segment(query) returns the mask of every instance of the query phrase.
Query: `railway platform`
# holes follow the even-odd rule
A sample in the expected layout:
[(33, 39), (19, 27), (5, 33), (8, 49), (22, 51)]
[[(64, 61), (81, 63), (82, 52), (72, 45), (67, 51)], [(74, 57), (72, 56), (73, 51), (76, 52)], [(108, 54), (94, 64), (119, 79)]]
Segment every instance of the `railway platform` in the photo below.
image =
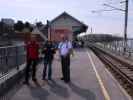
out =
[(58, 54), (55, 55), (55, 57), (52, 68), (53, 72), (52, 79), (52, 81), (41, 81), (42, 77), (43, 63), (40, 63), (37, 68), (38, 68), (37, 73), (38, 84), (33, 83), (35, 82), (30, 81), (30, 85), (29, 86), (25, 85), (21, 82), (18, 84), (11, 90), (9, 92), (3, 99), (10, 100), (132, 100), (130, 96), (128, 94), (124, 89), (114, 77), (106, 68), (105, 66), (93, 52), (89, 49), (77, 49), (76, 51), (75, 49), (75, 54), (71, 59), (71, 82), (67, 84), (60, 80), (61, 74), (61, 67), (60, 62), (58, 56)]

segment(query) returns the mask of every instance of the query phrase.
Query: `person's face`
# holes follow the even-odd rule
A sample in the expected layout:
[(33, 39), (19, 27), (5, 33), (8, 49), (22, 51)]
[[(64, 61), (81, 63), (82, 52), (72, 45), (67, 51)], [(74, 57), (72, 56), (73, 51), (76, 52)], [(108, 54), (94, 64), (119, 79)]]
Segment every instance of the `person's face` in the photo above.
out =
[(34, 36), (32, 36), (31, 39), (31, 41), (36, 41), (36, 37)]
[(66, 41), (67, 39), (66, 35), (65, 37), (64, 35), (62, 38), (62, 41)]
[(48, 41), (48, 44), (50, 44), (50, 41)]
[(66, 38), (62, 37), (62, 41), (65, 41), (65, 39)]
[(48, 44), (52, 44), (52, 41), (48, 41)]

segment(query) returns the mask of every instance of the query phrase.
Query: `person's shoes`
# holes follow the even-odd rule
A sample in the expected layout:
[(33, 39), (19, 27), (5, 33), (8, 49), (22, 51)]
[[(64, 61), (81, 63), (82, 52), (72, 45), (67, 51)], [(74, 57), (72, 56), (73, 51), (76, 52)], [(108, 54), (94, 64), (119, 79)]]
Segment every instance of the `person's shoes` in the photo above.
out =
[(23, 84), (28, 85), (29, 85), (29, 82), (25, 81), (24, 80)]
[(53, 80), (50, 78), (48, 78), (48, 80)]
[(46, 80), (47, 79), (42, 77), (42, 80)]
[(72, 81), (68, 80), (64, 80), (65, 83), (70, 83)]
[(63, 81), (66, 83), (70, 83), (70, 81)]
[(33, 78), (32, 81), (37, 82), (37, 79), (35, 78)]
[(62, 80), (64, 80), (63, 76), (61, 79)]

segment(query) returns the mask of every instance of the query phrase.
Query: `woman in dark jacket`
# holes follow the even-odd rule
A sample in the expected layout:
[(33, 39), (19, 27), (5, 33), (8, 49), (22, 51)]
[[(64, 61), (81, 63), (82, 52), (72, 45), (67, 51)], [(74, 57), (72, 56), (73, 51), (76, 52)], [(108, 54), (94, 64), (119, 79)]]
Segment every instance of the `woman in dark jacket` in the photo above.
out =
[(44, 46), (43, 50), (44, 56), (44, 64), (43, 75), (43, 79), (44, 81), (46, 77), (46, 73), (47, 67), (48, 65), (48, 80), (51, 80), (52, 72), (52, 64), (55, 52), (55, 49), (53, 45), (52, 41), (47, 41)]

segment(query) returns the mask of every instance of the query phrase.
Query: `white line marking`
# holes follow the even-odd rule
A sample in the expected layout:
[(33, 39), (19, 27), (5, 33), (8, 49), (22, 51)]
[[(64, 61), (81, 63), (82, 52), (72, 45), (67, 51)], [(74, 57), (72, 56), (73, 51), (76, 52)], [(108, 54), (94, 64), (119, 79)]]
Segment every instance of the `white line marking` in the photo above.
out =
[(87, 52), (89, 58), (91, 62), (93, 69), (94, 70), (99, 83), (102, 90), (103, 94), (105, 98), (105, 100), (111, 100), (109, 95), (105, 87), (104, 86), (104, 85), (100, 76), (98, 73), (98, 71), (97, 71), (94, 63), (90, 54)]
[(128, 100), (132, 100), (132, 99), (125, 90), (118, 82), (106, 68), (105, 67), (105, 71), (109, 74), (112, 79), (117, 85), (127, 98)]

